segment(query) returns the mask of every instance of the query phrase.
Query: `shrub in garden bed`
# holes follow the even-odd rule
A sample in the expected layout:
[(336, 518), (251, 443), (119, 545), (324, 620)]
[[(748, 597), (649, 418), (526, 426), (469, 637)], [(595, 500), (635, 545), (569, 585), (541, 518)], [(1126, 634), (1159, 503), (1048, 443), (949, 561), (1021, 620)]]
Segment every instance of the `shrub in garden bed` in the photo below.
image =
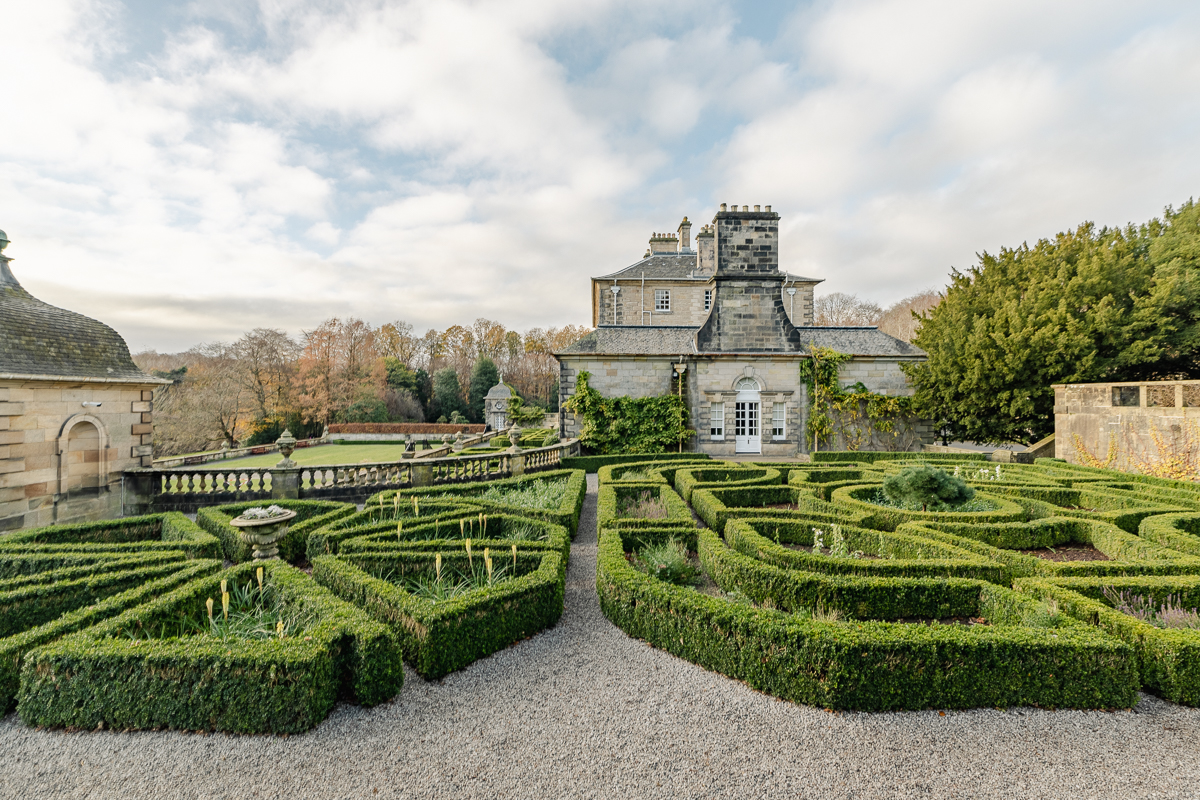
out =
[[(51, 570), (5, 583), (5, 587), (7, 627), (11, 634), (0, 640), (0, 712), (7, 713), (15, 706), (21, 668), (26, 652), (87, 627), (159, 596), (192, 579), (216, 573), (222, 564), (216, 560), (183, 561), (173, 552), (156, 556), (132, 556), (103, 558), (86, 566)], [(36, 597), (11, 591), (18, 588), (36, 588), (42, 596)], [(93, 580), (90, 585), (80, 586), (80, 578)], [(35, 577), (42, 582), (34, 586), (28, 581)]]
[(676, 471), (674, 479), (675, 489), (685, 501), (690, 501), (692, 491), (696, 488), (710, 488), (714, 486), (727, 487), (781, 485), (782, 479), (780, 471), (772, 468), (754, 468), (748, 469), (731, 466), (717, 467), (707, 467), (701, 468), (689, 468)]
[(42, 527), (0, 535), (0, 556), (13, 553), (131, 553), (148, 553), (165, 550), (176, 550), (191, 558), (212, 558), (220, 556), (220, 542), (179, 512), (168, 512), (121, 519)]
[(586, 472), (597, 472), (601, 467), (609, 465), (651, 461), (658, 462), (674, 462), (706, 461), (710, 459), (710, 455), (698, 453), (658, 453), (654, 454), (623, 454), (570, 457), (562, 459), (561, 466), (566, 469), (580, 469)]
[(1174, 550), (1196, 556), (1200, 556), (1200, 513), (1191, 512), (1156, 515), (1143, 519), (1137, 532), (1141, 538), (1152, 541)]
[(1136, 652), (1141, 682), (1146, 690), (1174, 702), (1194, 706), (1200, 705), (1200, 630), (1192, 628), (1165, 628), (1114, 607), (1114, 600), (1140, 598), (1160, 606), (1168, 601), (1184, 609), (1197, 609), (1200, 605), (1200, 576), (1143, 577), (1090, 577), (1032, 578), (1017, 581), (1015, 588), (1026, 595), (1053, 602), (1062, 612), (1127, 642)]
[[(746, 518), (729, 520), (724, 535), (727, 545), (735, 551), (780, 568), (828, 574), (861, 575), (871, 577), (952, 577), (983, 580), (1008, 586), (1012, 580), (1005, 566), (976, 553), (934, 540), (901, 533), (882, 532), (833, 523), (791, 520)], [(810, 552), (788, 548), (789, 544), (812, 548)]]
[[(278, 544), (280, 558), (291, 563), (303, 561), (306, 555), (308, 537), (313, 531), (356, 513), (357, 506), (351, 503), (315, 500), (273, 500), (269, 503), (297, 513), (288, 525), (288, 531)], [(262, 500), (202, 508), (197, 513), (197, 524), (221, 540), (224, 559), (237, 563), (251, 560), (253, 548), (241, 540), (235, 527), (229, 523), (248, 509), (269, 504)]]
[[(565, 570), (561, 553), (547, 550), (517, 548), (514, 570), (511, 550), (491, 553), (495, 569), (513, 569), (508, 579), (455, 591), (461, 582), (448, 576), (452, 591), (443, 590), (437, 577), (439, 566), (446, 576), (477, 574), (484, 567), (482, 550), (468, 556), (462, 545), (441, 555), (399, 549), (390, 552), (373, 550), (314, 558), (314, 578), (344, 599), (366, 609), (376, 619), (388, 625), (400, 639), (406, 661), (425, 679), (438, 679), (555, 624), (562, 614)], [(432, 581), (432, 597), (414, 590), (414, 581), (422, 579), (426, 590)]]
[[(830, 708), (876, 710), (1024, 705), (1055, 707), (1128, 707), (1136, 701), (1137, 677), (1130, 646), (1079, 623), (1055, 617), (1045, 606), (991, 583), (962, 580), (882, 579), (818, 576), (818, 580), (864, 584), (873, 579), (882, 584), (873, 591), (858, 589), (854, 600), (893, 610), (970, 611), (986, 615), (992, 624), (971, 626), (819, 621), (810, 614), (792, 614), (717, 597), (655, 579), (634, 569), (617, 530), (603, 529), (600, 533), (597, 587), (604, 614), (630, 635), (782, 699)], [(725, 577), (741, 568), (774, 571), (775, 577), (761, 580), (763, 591), (781, 585), (789, 571), (772, 568), (729, 550), (712, 531), (699, 530), (700, 557)]]
[(840, 487), (831, 494), (831, 501), (834, 505), (865, 513), (862, 526), (883, 530), (895, 530), (897, 526), (906, 522), (923, 520), (989, 522), (1025, 521), (1026, 515), (1022, 507), (1012, 500), (979, 492), (972, 502), (981, 510), (965, 511), (947, 510), (943, 511), (912, 509), (889, 505), (879, 485), (861, 485)]
[[(200, 578), (108, 620), (27, 653), (22, 668), (18, 711), (27, 725), (96, 729), (99, 725), (119, 729), (171, 728), (189, 730), (290, 733), (308, 730), (323, 720), (338, 698), (370, 706), (396, 695), (404, 679), (397, 640), (390, 630), (350, 604), (339, 600), (305, 574), (279, 561), (241, 564), (210, 577)], [(222, 626), (222, 579), (240, 593), (246, 585), (276, 594), (283, 609), (295, 613), (296, 628), (279, 634), (244, 626), (233, 632)], [(206, 601), (216, 599), (211, 615), (219, 619), (215, 626), (206, 624)], [(263, 583), (257, 582), (256, 569), (264, 569)]]

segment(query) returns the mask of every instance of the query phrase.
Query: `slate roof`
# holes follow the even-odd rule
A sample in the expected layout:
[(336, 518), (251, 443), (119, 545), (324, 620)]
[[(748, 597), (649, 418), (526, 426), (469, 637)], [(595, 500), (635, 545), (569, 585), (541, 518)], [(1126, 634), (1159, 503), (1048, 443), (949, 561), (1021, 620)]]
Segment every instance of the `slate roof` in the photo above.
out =
[(513, 395), (513, 390), (502, 382), (490, 388), (484, 399), (492, 399), (511, 398)]
[(689, 278), (689, 274), (697, 269), (697, 254), (693, 253), (660, 253), (644, 258), (625, 268), (604, 276), (600, 276), (595, 279), (640, 279), (644, 271), (646, 279), (692, 280), (707, 281), (712, 275), (704, 274)]
[(640, 326), (600, 326), (564, 350), (562, 354), (581, 353), (646, 355), (668, 355), (689, 354), (694, 352), (696, 327)]
[[(593, 278), (593, 280), (640, 280), (644, 271), (646, 280), (684, 280), (707, 281), (712, 278), (712, 274), (697, 273), (697, 256), (695, 252), (689, 253), (660, 253), (642, 259), (627, 267), (610, 274)], [(825, 280), (786, 273), (782, 273), (795, 282), (816, 284)]]
[(144, 374), (133, 362), (126, 343), (116, 331), (100, 322), (79, 314), (52, 306), (33, 297), (17, 281), (8, 267), (8, 258), (0, 256), (0, 374), (8, 374), (101, 379), (149, 384), (161, 382)]
[[(640, 326), (601, 326), (558, 354), (565, 355), (591, 353), (609, 355), (665, 355), (696, 354), (695, 346), (697, 327)], [(797, 327), (802, 341), (857, 356), (878, 357), (925, 357), (925, 351), (895, 338), (873, 327)], [(766, 351), (765, 356), (779, 351)]]

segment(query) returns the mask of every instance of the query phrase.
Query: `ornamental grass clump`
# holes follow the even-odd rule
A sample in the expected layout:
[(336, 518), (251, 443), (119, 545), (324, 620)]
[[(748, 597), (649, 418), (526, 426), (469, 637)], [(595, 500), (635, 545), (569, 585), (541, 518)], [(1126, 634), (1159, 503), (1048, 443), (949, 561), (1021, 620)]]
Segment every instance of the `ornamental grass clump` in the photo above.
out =
[(932, 510), (936, 511), (960, 508), (975, 497), (975, 490), (960, 478), (952, 475), (941, 469), (928, 466), (912, 466), (884, 479), (882, 494), (890, 503), (902, 508), (925, 511)]
[(532, 481), (527, 486), (513, 487), (492, 486), (478, 496), (478, 499), (512, 507), (545, 510), (553, 510), (559, 507), (566, 493), (568, 479), (551, 481)]
[(669, 516), (669, 511), (665, 500), (650, 490), (645, 490), (634, 496), (623, 498), (619, 504), (618, 516), (623, 518), (664, 519)]
[(1159, 604), (1152, 598), (1134, 594), (1128, 591), (1119, 591), (1106, 585), (1103, 589), (1104, 597), (1116, 611), (1126, 614), (1158, 628), (1167, 629), (1200, 629), (1200, 614), (1195, 608), (1189, 609), (1184, 608), (1181, 599), (1170, 594), (1163, 603)]
[(634, 565), (638, 570), (653, 577), (676, 585), (691, 586), (698, 582), (699, 571), (691, 564), (685, 544), (673, 537), (662, 543), (643, 547), (633, 559)]
[(467, 570), (456, 569), (444, 564), (441, 554), (437, 554), (433, 572), (423, 572), (397, 579), (392, 571), (375, 576), (399, 586), (416, 597), (434, 602), (444, 602), (478, 589), (492, 587), (509, 580), (515, 576), (516, 562), (516, 546), (512, 546), (513, 562), (512, 569), (495, 564), (489, 548), (484, 549), (482, 558), (477, 562), (474, 558), (475, 553), (472, 549), (470, 540), (465, 541), (468, 558)]

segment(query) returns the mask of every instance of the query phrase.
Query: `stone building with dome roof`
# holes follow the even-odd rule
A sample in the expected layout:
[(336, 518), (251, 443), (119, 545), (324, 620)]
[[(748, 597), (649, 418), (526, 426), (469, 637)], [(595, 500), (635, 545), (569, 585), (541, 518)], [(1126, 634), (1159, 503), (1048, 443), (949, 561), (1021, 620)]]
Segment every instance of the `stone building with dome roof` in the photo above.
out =
[[(630, 266), (590, 281), (594, 331), (555, 356), (560, 364), (559, 396), (563, 401), (575, 392), (579, 373), (588, 372), (590, 386), (604, 396), (648, 397), (681, 391), (687, 400), (695, 435), (688, 448), (718, 456), (739, 454), (790, 457), (809, 452), (805, 432), (809, 409), (808, 389), (799, 377), (799, 366), (814, 345), (853, 356), (838, 372), (843, 387), (862, 383), (870, 392), (906, 396), (913, 394), (901, 365), (926, 359), (923, 350), (871, 327), (814, 327), (813, 288), (820, 280), (781, 271), (778, 243), (779, 214), (764, 208), (722, 204), (711, 224), (702, 227), (693, 250), (690, 243), (691, 224), (685, 216), (676, 234), (655, 233), (643, 258)], [(931, 425), (914, 419), (896, 426), (900, 435), (874, 436), (857, 443), (863, 449), (916, 449), (934, 439)], [(563, 438), (578, 436), (582, 422), (563, 410), (558, 427)]]
[(501, 380), (498, 384), (490, 388), (484, 399), (484, 423), (494, 430), (505, 430), (508, 426), (508, 402), (514, 395), (513, 391)]
[(124, 470), (152, 464), (152, 389), (166, 381), (147, 376), (133, 362), (126, 343), (117, 332), (103, 323), (40, 301), (22, 287), (8, 265), (13, 260), (2, 253), (10, 241), (0, 231), (0, 532), (29, 527), (120, 517), (121, 513), (121, 478)]

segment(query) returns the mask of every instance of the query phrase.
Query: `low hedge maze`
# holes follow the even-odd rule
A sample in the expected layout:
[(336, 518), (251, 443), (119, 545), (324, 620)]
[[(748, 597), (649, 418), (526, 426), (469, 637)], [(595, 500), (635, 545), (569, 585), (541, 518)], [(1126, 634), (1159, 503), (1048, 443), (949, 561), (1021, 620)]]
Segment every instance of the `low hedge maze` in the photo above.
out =
[[(324, 719), (338, 699), (368, 706), (388, 700), (401, 690), (406, 659), (423, 676), (436, 679), (556, 623), (562, 612), (566, 564), (586, 485), (582, 471), (563, 470), (480, 485), (385, 493), (372, 498), (360, 512), (353, 504), (316, 501), (283, 501), (298, 514), (280, 548), (283, 560), (253, 562), (229, 522), (250, 503), (204, 509), (195, 524), (178, 512), (20, 532), (0, 537), (0, 700), (30, 725), (90, 729), (175, 729), (286, 733), (308, 730)], [(313, 567), (311, 576), (286, 562)]]
[[(1179, 703), (1200, 703), (1200, 487), (1041, 460), (1031, 465), (997, 465), (964, 459), (826, 453), (805, 464), (739, 463), (606, 465), (600, 472), (598, 592), (605, 615), (632, 636), (785, 699), (832, 708), (874, 710), (1030, 705), (1049, 707), (1128, 708), (1143, 689)], [(930, 463), (957, 474), (977, 490), (967, 510), (924, 511), (891, 505), (880, 493), (884, 477), (914, 463)], [(686, 549), (699, 576), (673, 584), (646, 568), (641, 550), (673, 540)], [(632, 518), (621, 502), (640, 490), (662, 499), (665, 515)]]

